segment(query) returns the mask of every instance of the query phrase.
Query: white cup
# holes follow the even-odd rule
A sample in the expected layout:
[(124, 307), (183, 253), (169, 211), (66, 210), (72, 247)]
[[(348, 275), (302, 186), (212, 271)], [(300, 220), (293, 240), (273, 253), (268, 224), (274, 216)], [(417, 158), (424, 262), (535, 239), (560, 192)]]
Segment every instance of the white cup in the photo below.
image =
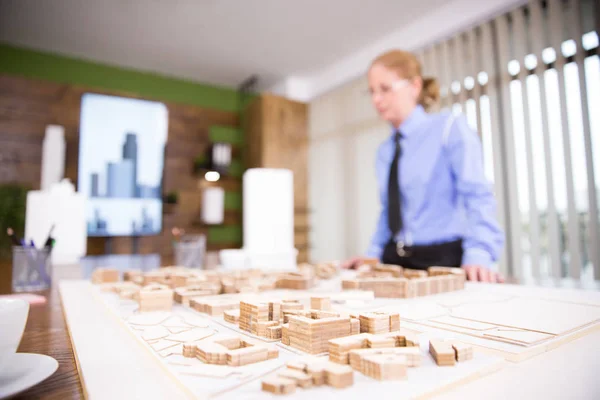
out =
[(21, 299), (0, 299), (0, 374), (10, 365), (10, 361), (16, 353), (18, 347), (22, 337), (25, 328), (29, 310), (29, 303)]

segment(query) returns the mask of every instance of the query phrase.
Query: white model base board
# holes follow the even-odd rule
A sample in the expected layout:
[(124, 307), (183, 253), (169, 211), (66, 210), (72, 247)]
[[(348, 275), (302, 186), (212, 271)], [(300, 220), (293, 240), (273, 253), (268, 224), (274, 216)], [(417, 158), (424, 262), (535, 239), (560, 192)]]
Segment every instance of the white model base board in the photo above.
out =
[[(166, 344), (161, 342), (164, 338), (157, 328), (147, 333), (142, 324), (152, 324), (151, 317), (138, 317), (132, 327), (131, 320), (136, 314), (131, 301), (121, 300), (114, 294), (101, 292), (86, 281), (62, 281), (59, 286), (65, 315), (86, 397), (91, 398), (142, 398), (147, 399), (212, 398), (265, 398), (271, 395), (261, 390), (261, 381), (264, 376), (274, 372), (288, 362), (305, 356), (278, 346), (280, 358), (242, 367), (223, 367), (208, 365), (184, 358), (178, 354), (158, 355)], [(370, 396), (384, 396), (394, 393), (394, 398), (427, 397), (453, 387), (476, 379), (501, 367), (505, 361), (498, 357), (476, 352), (473, 359), (453, 367), (437, 367), (428, 352), (426, 335), (421, 337), (423, 362), (421, 367), (409, 370), (408, 381), (379, 382), (355, 372), (355, 383), (352, 387), (342, 390), (324, 387), (301, 390), (285, 398), (296, 399), (307, 397), (327, 398), (341, 393), (348, 399)], [(177, 335), (177, 325), (183, 321), (188, 325), (193, 325), (193, 330), (212, 329), (224, 334), (240, 334), (187, 307), (176, 305), (173, 309), (169, 333)], [(232, 374), (232, 369), (239, 373)]]

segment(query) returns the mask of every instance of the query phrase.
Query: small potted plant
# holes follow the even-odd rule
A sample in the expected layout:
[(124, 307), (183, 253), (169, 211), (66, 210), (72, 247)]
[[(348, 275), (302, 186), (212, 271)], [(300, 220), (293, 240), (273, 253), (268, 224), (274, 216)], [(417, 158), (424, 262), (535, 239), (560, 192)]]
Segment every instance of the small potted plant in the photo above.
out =
[(178, 203), (178, 193), (174, 191), (171, 191), (164, 196), (163, 203), (163, 212), (166, 214), (170, 214), (174, 212), (176, 207)]

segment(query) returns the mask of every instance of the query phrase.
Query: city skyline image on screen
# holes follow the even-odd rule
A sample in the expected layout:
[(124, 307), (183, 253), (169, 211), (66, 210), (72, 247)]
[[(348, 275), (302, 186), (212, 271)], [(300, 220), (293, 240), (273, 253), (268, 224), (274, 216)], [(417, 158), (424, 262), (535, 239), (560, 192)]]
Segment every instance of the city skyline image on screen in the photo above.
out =
[(157, 102), (88, 93), (82, 97), (79, 155), (78, 190), (88, 197), (86, 216), (88, 236), (137, 236), (158, 234), (162, 229), (162, 211), (161, 186), (168, 125), (168, 113), (165, 105)]

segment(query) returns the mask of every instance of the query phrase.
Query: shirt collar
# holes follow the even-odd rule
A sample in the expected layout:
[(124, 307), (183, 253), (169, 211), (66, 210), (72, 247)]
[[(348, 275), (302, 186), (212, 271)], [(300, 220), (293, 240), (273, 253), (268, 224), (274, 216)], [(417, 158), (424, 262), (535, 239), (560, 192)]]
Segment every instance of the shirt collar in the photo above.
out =
[(409, 137), (416, 133), (419, 129), (419, 127), (425, 119), (426, 119), (427, 115), (424, 109), (421, 105), (417, 105), (413, 111), (409, 115), (402, 123), (399, 127), (392, 130), (392, 135), (394, 134), (396, 129), (399, 129), (402, 134), (403, 138)]

